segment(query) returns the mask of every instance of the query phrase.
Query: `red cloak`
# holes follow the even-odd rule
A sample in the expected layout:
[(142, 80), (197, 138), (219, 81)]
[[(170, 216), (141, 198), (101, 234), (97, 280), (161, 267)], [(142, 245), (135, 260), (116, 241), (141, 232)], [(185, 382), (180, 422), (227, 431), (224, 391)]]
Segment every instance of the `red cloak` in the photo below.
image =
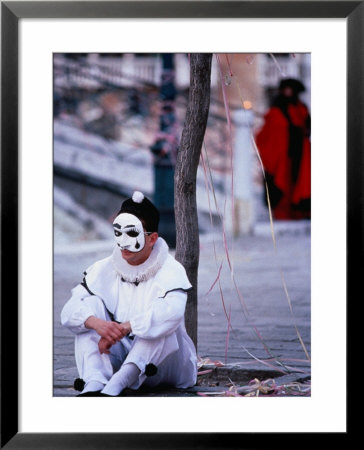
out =
[[(276, 193), (276, 201), (271, 205), (275, 219), (298, 219), (310, 217), (311, 179), (311, 147), (308, 124), (310, 118), (308, 108), (299, 100), (296, 104), (289, 104), (284, 112), (280, 107), (272, 106), (265, 116), (265, 123), (256, 136), (256, 142), (266, 174), (269, 190)], [(294, 140), (291, 135), (295, 134)]]

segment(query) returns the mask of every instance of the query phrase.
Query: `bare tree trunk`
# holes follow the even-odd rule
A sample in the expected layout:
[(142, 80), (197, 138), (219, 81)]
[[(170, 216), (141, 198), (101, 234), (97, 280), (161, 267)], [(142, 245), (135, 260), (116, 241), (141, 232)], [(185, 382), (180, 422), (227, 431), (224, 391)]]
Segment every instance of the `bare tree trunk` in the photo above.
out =
[(196, 175), (208, 117), (210, 98), (211, 59), (212, 54), (190, 54), (190, 87), (187, 111), (175, 167), (174, 194), (176, 229), (176, 258), (185, 268), (189, 279), (193, 287), (189, 292), (185, 316), (187, 332), (197, 348), (197, 287), (199, 256), (199, 235), (196, 198)]

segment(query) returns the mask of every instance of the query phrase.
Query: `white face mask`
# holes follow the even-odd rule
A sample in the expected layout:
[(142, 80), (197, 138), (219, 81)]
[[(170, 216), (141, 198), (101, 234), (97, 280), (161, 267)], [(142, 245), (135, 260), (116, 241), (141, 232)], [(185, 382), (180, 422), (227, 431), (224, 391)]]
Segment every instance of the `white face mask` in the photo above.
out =
[(113, 223), (114, 232), (117, 245), (121, 250), (125, 249), (132, 252), (137, 252), (141, 251), (144, 247), (145, 243), (145, 237), (143, 227), (141, 221), (135, 216), (131, 214), (127, 213), (120, 213), (116, 218)]

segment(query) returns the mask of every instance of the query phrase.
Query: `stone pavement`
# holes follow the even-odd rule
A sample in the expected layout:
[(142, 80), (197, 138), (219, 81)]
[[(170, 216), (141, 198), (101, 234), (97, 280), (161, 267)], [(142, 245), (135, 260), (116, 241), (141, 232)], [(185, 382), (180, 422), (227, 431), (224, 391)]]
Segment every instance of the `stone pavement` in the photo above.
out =
[[(212, 393), (231, 382), (242, 386), (257, 377), (260, 381), (272, 378), (286, 382), (310, 380), (310, 363), (306, 354), (310, 355), (311, 334), (310, 269), (310, 231), (309, 222), (284, 224), (277, 224), (275, 229), (276, 251), (273, 243), (268, 224), (260, 224), (253, 236), (242, 236), (236, 239), (228, 238), (227, 244), (232, 270), (230, 270), (222, 237), (220, 233), (200, 235), (200, 246), (198, 330), (198, 355), (201, 359), (200, 371), (206, 372), (198, 378), (198, 385), (186, 392), (176, 390), (132, 393), (128, 395), (164, 395), (183, 396), (194, 395), (198, 392)], [(73, 396), (77, 394), (73, 387), (73, 381), (78, 376), (74, 360), (74, 339), (72, 333), (60, 326), (60, 311), (70, 295), (70, 291), (82, 278), (82, 273), (91, 263), (110, 254), (113, 244), (113, 240), (67, 245), (55, 249), (54, 262), (54, 396)], [(221, 261), (222, 265), (219, 281), (214, 284), (219, 272)], [(228, 331), (228, 317), (232, 328)]]

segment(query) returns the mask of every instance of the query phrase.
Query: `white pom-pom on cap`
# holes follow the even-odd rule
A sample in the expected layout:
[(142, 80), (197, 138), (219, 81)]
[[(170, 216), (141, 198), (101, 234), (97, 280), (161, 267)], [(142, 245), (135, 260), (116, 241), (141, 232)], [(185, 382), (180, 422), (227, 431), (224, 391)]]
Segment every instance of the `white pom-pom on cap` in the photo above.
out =
[(142, 203), (142, 202), (144, 199), (144, 194), (138, 191), (135, 191), (132, 196), (132, 200), (136, 203)]

